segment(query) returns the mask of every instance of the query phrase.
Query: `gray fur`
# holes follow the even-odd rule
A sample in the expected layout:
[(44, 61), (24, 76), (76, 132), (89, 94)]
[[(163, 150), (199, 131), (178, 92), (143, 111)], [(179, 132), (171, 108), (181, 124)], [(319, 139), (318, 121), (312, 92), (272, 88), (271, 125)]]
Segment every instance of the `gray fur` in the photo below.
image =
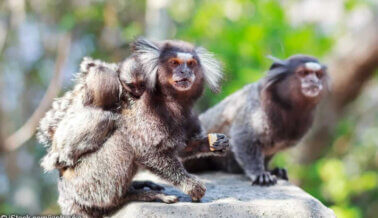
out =
[[(294, 71), (300, 66), (309, 62), (314, 62), (318, 63), (316, 59), (306, 56), (299, 55), (291, 57), (286, 61), (277, 60), (272, 65), (266, 77), (255, 83), (250, 84), (233, 94), (229, 96), (218, 104), (199, 116), (202, 125), (207, 132), (220, 132), (230, 137), (231, 151), (225, 157), (217, 158), (202, 158), (204, 159), (185, 163), (189, 170), (193, 171), (197, 171), (218, 169), (234, 173), (239, 173), (243, 172), (251, 179), (254, 184), (265, 185), (270, 185), (276, 182), (276, 175), (287, 179), (286, 172), (280, 169), (276, 169), (271, 173), (268, 169), (268, 164), (271, 158), (278, 152), (296, 144), (304, 135), (311, 126), (315, 109), (322, 95), (315, 99), (306, 99), (295, 93), (294, 94), (298, 100), (294, 104), (288, 95), (284, 95), (287, 93), (299, 92), (290, 81), (294, 80), (289, 78), (294, 78)], [(278, 87), (283, 88), (279, 90), (285, 98), (279, 99), (276, 94)], [(323, 76), (322, 83), (327, 86), (327, 75)], [(211, 167), (206, 168), (206, 165)], [(288, 86), (279, 85), (284, 84)]]
[(115, 127), (115, 120), (120, 116), (115, 113), (96, 107), (92, 107), (84, 105), (83, 101), (87, 98), (86, 94), (86, 81), (87, 75), (96, 73), (105, 69), (110, 70), (115, 72), (117, 65), (111, 64), (85, 57), (82, 62), (80, 67), (81, 71), (77, 75), (75, 80), (76, 84), (73, 90), (68, 92), (62, 97), (57, 99), (53, 102), (52, 107), (41, 121), (38, 130), (37, 136), (39, 140), (44, 146), (48, 147), (48, 153), (41, 161), (41, 165), (45, 171), (49, 171), (66, 167), (70, 167), (74, 166), (82, 155), (86, 153), (95, 151), (104, 141), (108, 135), (112, 132)]
[(94, 66), (104, 66), (113, 70), (117, 70), (117, 64), (110, 63), (106, 63), (99, 60), (95, 60), (89, 57), (84, 57), (80, 65), (80, 71), (76, 74), (75, 79), (75, 86), (72, 91), (68, 91), (61, 97), (54, 100), (51, 108), (40, 121), (37, 130), (37, 137), (38, 141), (46, 147), (50, 147), (52, 142), (52, 137), (58, 125), (67, 113), (67, 111), (71, 106), (73, 104), (78, 105), (82, 102), (75, 102), (74, 104), (75, 99), (82, 99), (85, 89), (85, 78), (88, 73), (90, 68)]

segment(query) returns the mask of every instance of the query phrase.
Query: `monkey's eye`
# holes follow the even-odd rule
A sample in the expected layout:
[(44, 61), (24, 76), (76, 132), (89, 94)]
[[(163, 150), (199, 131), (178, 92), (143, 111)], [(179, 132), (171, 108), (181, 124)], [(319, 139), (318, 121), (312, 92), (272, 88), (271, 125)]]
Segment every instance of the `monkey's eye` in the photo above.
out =
[(176, 67), (181, 63), (176, 59), (174, 58), (169, 60), (169, 64), (174, 67)]
[(132, 83), (127, 83), (126, 85), (131, 89), (135, 88), (135, 85)]
[(318, 78), (322, 78), (324, 74), (323, 73), (322, 71), (318, 71), (317, 70), (316, 75)]
[(196, 60), (192, 59), (193, 60), (189, 60), (187, 63), (187, 65), (191, 68), (195, 67), (197, 63)]
[(300, 70), (298, 73), (299, 75), (303, 77), (308, 75), (308, 71), (304, 70)]

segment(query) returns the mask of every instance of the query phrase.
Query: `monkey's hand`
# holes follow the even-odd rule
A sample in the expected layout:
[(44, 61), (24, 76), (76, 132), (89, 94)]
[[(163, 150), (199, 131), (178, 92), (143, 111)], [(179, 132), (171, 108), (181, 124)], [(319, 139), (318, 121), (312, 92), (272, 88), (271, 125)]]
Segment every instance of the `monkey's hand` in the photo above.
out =
[(263, 172), (258, 174), (253, 177), (255, 178), (252, 178), (252, 185), (268, 186), (273, 185), (277, 183), (277, 180), (276, 176), (273, 175), (269, 172), (265, 171)]
[(40, 165), (44, 168), (45, 172), (55, 170), (53, 169), (57, 169), (57, 165), (59, 158), (59, 154), (60, 153), (51, 151), (45, 155), (42, 159)]
[(57, 168), (70, 167), (71, 167), (75, 166), (76, 162), (77, 162), (73, 156), (69, 154), (71, 153), (67, 151), (63, 152), (64, 151), (60, 152), (58, 160), (56, 166), (57, 164)]
[(204, 195), (206, 191), (206, 188), (204, 184), (200, 181), (194, 177), (192, 177), (187, 179), (186, 179), (184, 183), (183, 182), (181, 190), (182, 189), (184, 193), (188, 194), (191, 198), (193, 202), (199, 202)]
[(229, 147), (229, 139), (226, 135), (217, 133), (211, 133), (209, 134), (208, 135), (209, 147), (210, 151), (222, 153), (226, 153), (225, 152)]
[(269, 172), (273, 175), (274, 175), (279, 178), (284, 180), (288, 180), (287, 170), (284, 168), (279, 168), (277, 167), (275, 168)]

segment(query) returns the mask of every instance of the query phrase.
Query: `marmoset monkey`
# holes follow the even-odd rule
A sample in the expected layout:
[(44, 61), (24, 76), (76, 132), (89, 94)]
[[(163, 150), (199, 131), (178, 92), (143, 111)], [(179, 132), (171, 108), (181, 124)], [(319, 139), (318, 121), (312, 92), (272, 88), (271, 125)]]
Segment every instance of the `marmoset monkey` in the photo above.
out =
[(286, 170), (279, 168), (269, 171), (268, 164), (271, 159), (277, 152), (294, 145), (304, 136), (312, 124), (316, 107), (328, 89), (328, 77), (325, 66), (321, 64), (313, 57), (302, 55), (296, 55), (284, 60), (275, 59), (266, 77), (255, 83), (249, 84), (239, 91), (233, 94), (215, 106), (200, 115), (200, 121), (207, 132), (219, 132), (228, 135), (231, 139), (231, 150), (225, 157), (217, 158), (211, 158), (185, 162), (190, 172), (201, 170), (206, 166), (210, 166), (210, 169), (218, 169), (235, 173), (243, 172), (257, 185), (271, 185), (276, 183), (277, 177), (288, 180)]
[[(53, 103), (52, 107), (40, 122), (37, 135), (40, 142), (48, 147), (52, 144), (47, 155), (42, 160), (41, 164), (46, 171), (72, 166), (74, 166), (78, 160), (83, 154), (97, 150), (99, 146), (103, 144), (105, 139), (111, 134), (115, 127), (115, 120), (119, 118), (121, 97), (126, 102), (130, 102), (139, 97), (144, 91), (144, 78), (138, 67), (138, 65), (132, 57), (123, 62), (120, 67), (116, 64), (107, 63), (86, 57), (82, 61), (73, 91), (68, 91), (63, 97), (56, 99)], [(58, 133), (54, 140), (55, 133)]]
[[(187, 144), (192, 145), (203, 143), (204, 136), (198, 118), (192, 113), (192, 106), (203, 92), (205, 80), (214, 89), (218, 89), (218, 83), (221, 78), (222, 74), (219, 64), (210, 53), (200, 47), (195, 47), (188, 43), (177, 41), (166, 41), (154, 43), (149, 41), (140, 39), (133, 44), (133, 54), (140, 63), (145, 74), (145, 90), (141, 96), (131, 104), (122, 98), (119, 104), (106, 106), (111, 112), (117, 116), (114, 120), (114, 127), (108, 134), (103, 143), (98, 146), (96, 151), (91, 151), (83, 154), (77, 163), (62, 170), (62, 178), (58, 181), (59, 195), (58, 203), (61, 207), (63, 214), (78, 214), (91, 217), (100, 217), (114, 210), (125, 202), (133, 200), (142, 200), (147, 201), (160, 200), (167, 203), (172, 203), (178, 200), (176, 196), (169, 196), (155, 190), (136, 189), (131, 181), (139, 167), (146, 168), (179, 188), (196, 202), (203, 197), (206, 189), (200, 181), (186, 172), (177, 155), (178, 151), (184, 148)], [(206, 140), (209, 150), (224, 150), (228, 145), (228, 138), (220, 134), (211, 148)], [(112, 86), (106, 86), (101, 92), (94, 91), (101, 96), (114, 96)], [(53, 143), (60, 135), (60, 122), (53, 135)], [(86, 147), (85, 136), (79, 142), (80, 147)], [(67, 134), (62, 137), (61, 141), (67, 141), (69, 136)], [(111, 111), (120, 109), (119, 113)]]

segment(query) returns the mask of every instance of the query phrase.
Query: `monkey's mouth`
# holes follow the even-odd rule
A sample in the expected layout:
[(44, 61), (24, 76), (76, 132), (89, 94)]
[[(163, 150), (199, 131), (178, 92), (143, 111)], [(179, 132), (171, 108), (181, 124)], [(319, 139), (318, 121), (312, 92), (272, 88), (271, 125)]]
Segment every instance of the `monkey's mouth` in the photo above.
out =
[(181, 91), (185, 91), (190, 89), (192, 85), (192, 81), (191, 80), (187, 78), (182, 78), (184, 79), (175, 80), (174, 83), (173, 82), (175, 88)]
[(302, 92), (304, 96), (311, 98), (318, 97), (321, 92), (323, 87), (322, 86), (321, 84), (311, 84), (307, 85), (302, 85)]

